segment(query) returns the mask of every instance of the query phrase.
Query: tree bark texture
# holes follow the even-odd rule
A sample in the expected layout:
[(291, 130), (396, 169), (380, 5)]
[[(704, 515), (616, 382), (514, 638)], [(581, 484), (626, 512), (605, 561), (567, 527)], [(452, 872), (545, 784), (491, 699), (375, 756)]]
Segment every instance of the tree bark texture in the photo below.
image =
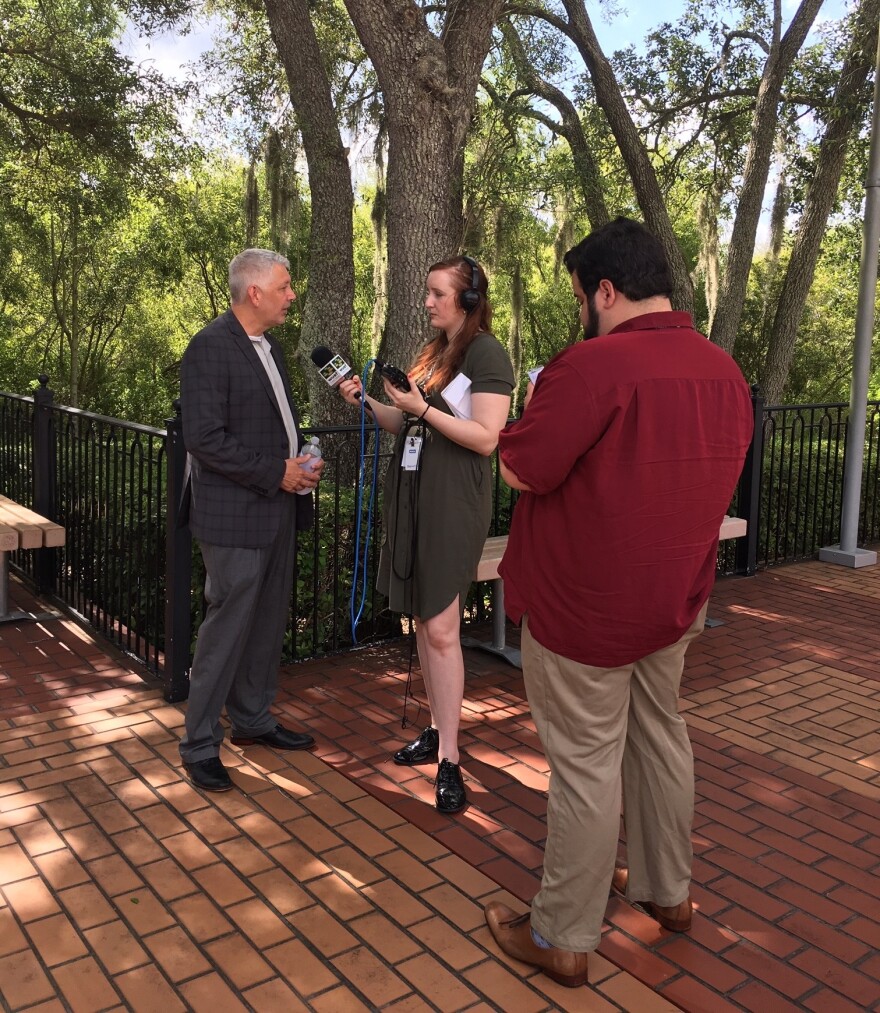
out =
[(461, 241), (461, 201), (463, 152), (479, 78), (502, 5), (501, 0), (450, 0), (440, 38), (431, 32), (423, 10), (411, 0), (345, 0), (346, 8), (377, 75), (383, 96), (389, 143), (387, 182), (388, 312), (380, 357), (406, 369), (429, 334), (423, 303), (426, 270), (431, 263), (458, 251)]
[(342, 143), (328, 77), (310, 16), (308, 0), (265, 0), (271, 32), (286, 72), (292, 101), (300, 129), (308, 167), (311, 202), (311, 221), (308, 288), (303, 301), (302, 332), (297, 353), (310, 384), (314, 423), (352, 422), (350, 408), (320, 380), (309, 358), (316, 345), (324, 345), (349, 360), (354, 296), (353, 216), (354, 200), (347, 152)]
[(259, 229), (259, 194), (256, 179), (255, 158), (251, 157), (246, 172), (244, 206), (245, 234), (245, 241), (248, 248), (253, 247), (256, 241)]
[(820, 145), (816, 166), (792, 250), (788, 268), (777, 305), (761, 382), (767, 404), (775, 404), (781, 401), (796, 345), (798, 328), (803, 314), (830, 213), (834, 203), (844, 166), (848, 141), (864, 111), (865, 86), (873, 69), (876, 52), (877, 26), (880, 19), (880, 0), (863, 0), (854, 17), (854, 33), (842, 70), (832, 106), (833, 112)]
[(808, 32), (822, 4), (822, 0), (803, 0), (785, 34), (780, 37), (780, 0), (775, 0), (776, 16), (773, 38), (760, 82), (751, 127), (751, 135), (721, 289), (718, 308), (710, 336), (713, 341), (728, 352), (732, 351), (742, 314), (757, 232), (775, 142), (781, 92), (785, 76), (801, 48)]

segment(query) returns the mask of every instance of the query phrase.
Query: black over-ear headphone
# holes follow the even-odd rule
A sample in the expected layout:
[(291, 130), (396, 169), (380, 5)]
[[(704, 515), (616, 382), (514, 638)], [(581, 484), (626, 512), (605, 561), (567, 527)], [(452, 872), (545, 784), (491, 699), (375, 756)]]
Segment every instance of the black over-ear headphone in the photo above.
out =
[(467, 255), (463, 255), (462, 258), (471, 268), (471, 283), (469, 288), (462, 291), (459, 297), (459, 302), (462, 308), (466, 313), (470, 313), (478, 307), (481, 294), (478, 289), (479, 279), (479, 266), (476, 261)]

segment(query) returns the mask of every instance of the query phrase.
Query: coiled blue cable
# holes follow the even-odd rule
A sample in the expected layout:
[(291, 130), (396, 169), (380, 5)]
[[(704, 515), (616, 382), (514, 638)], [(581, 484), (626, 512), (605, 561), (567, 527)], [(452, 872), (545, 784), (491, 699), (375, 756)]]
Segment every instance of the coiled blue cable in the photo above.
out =
[[(373, 506), (376, 494), (379, 452), (379, 426), (375, 416), (371, 413), (374, 429), (374, 442), (373, 465), (370, 491), (367, 508), (367, 523), (363, 549), (363, 557), (361, 561), (361, 523), (363, 511), (363, 497), (366, 463), (365, 447), (366, 437), (366, 380), (375, 360), (370, 358), (365, 367), (362, 376), (362, 391), (360, 417), (360, 441), (359, 468), (356, 503), (355, 555), (350, 602), (350, 618), (353, 644), (357, 644), (357, 626), (362, 616), (365, 606), (367, 590), (367, 566), (372, 527)], [(359, 605), (357, 592), (359, 569), (362, 569), (363, 578)]]

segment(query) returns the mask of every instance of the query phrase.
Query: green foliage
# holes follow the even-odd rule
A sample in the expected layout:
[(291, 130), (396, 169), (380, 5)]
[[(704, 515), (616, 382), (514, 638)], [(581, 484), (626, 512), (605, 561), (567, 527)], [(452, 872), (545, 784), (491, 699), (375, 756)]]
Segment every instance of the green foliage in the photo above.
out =
[[(848, 402), (852, 375), (852, 360), (862, 238), (860, 225), (840, 222), (827, 232), (804, 314), (799, 326), (798, 350), (785, 388), (784, 403), (791, 404)], [(749, 382), (757, 382), (766, 354), (771, 318), (764, 304), (774, 305), (788, 256), (784, 251), (780, 268), (772, 274), (767, 293), (769, 265), (766, 259), (759, 259), (754, 265), (735, 353), (738, 362)], [(880, 396), (880, 365), (874, 362), (868, 397)], [(880, 296), (875, 313), (875, 334), (880, 333)]]
[(161, 88), (158, 79), (144, 79), (113, 46), (121, 21), (121, 9), (112, 2), (87, 3), (82, 0), (1, 0), (0, 23), (3, 27), (0, 51), (0, 142), (7, 150), (44, 158), (50, 148), (56, 155), (56, 140), (63, 135), (74, 143), (68, 164), (74, 165), (82, 153), (113, 158), (116, 163), (130, 166), (138, 159), (137, 132), (148, 125), (156, 111), (151, 92)]
[[(797, 411), (784, 414), (774, 412), (770, 421), (765, 422), (760, 503), (761, 543), (758, 548), (759, 557), (768, 564), (812, 557), (824, 545), (828, 545), (839, 539), (844, 454), (846, 437), (845, 412), (841, 414), (831, 407), (828, 411)], [(866, 458), (867, 467), (876, 472), (876, 450)]]
[[(207, 6), (218, 26), (216, 48), (198, 67), (199, 89), (173, 86), (119, 54), (118, 41), (127, 17), (147, 32), (176, 22), (182, 32), (192, 7), (181, 0), (59, 0), (0, 0), (0, 257), (0, 388), (29, 393), (39, 372), (49, 373), (58, 401), (161, 426), (177, 393), (176, 365), (190, 335), (225, 307), (227, 261), (249, 241), (288, 252), (298, 300), (281, 334), (299, 402), (307, 404), (309, 385), (297, 364), (302, 302), (307, 297), (310, 206), (293, 110), (262, 7), (247, 0), (224, 0)], [(528, 100), (500, 35), (487, 62), (464, 157), (462, 247), (484, 260), (491, 278), (496, 332), (502, 340), (517, 340), (521, 375), (578, 337), (575, 309), (558, 255), (588, 230), (582, 192), (568, 145), (552, 131), (552, 110), (542, 109), (546, 123), (522, 115)], [(702, 198), (717, 186), (721, 231), (734, 206), (763, 52), (754, 36), (768, 32), (770, 6), (762, 0), (692, 0), (677, 21), (659, 26), (644, 43), (613, 54), (614, 67), (661, 181), (668, 211), (689, 266), (696, 267), (703, 238), (695, 212)], [(867, 120), (851, 147), (838, 201), (804, 319), (786, 398), (800, 400), (844, 397), (848, 385), (867, 143)], [(794, 213), (800, 209), (815, 165), (816, 143), (849, 36), (846, 21), (827, 20), (802, 51), (789, 76), (780, 130)], [(511, 15), (535, 72), (560, 86), (576, 103), (610, 213), (640, 215), (631, 184), (604, 116), (596, 107), (591, 81), (561, 34), (539, 18)], [(382, 97), (342, 0), (317, 0), (309, 5), (341, 124), (360, 146), (382, 117)], [(374, 291), (374, 180), (359, 166), (354, 229), (355, 293), (351, 341), (359, 363), (370, 357)], [(772, 306), (787, 261), (777, 271), (759, 258), (755, 266), (736, 353), (750, 379), (760, 371)], [(697, 286), (696, 323), (707, 328), (706, 297)], [(521, 319), (513, 310), (521, 286)], [(249, 169), (254, 184), (245, 209)]]

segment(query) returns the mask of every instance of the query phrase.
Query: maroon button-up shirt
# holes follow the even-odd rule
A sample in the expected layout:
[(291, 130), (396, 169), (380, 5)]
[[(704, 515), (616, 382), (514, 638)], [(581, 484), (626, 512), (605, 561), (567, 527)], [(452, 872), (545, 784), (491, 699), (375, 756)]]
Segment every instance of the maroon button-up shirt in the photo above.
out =
[(562, 350), (542, 371), (524, 416), (501, 432), (499, 448), (503, 463), (534, 491), (522, 493), (515, 509), (507, 551), (501, 565), (507, 614), (517, 623), (527, 612), (531, 634), (550, 651), (585, 664), (607, 668), (630, 663), (678, 640), (691, 625), (713, 586), (720, 524), (730, 502), (752, 434), (753, 418), (749, 387), (732, 358), (693, 329), (689, 314), (661, 311), (633, 318), (607, 334)]

